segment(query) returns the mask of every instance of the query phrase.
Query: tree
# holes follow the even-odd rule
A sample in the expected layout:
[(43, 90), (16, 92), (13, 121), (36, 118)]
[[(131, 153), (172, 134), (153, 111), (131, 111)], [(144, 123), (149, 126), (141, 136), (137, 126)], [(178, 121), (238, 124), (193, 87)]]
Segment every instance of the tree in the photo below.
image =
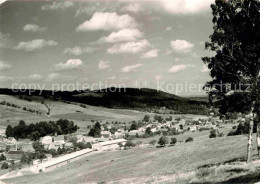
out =
[(6, 160), (6, 158), (2, 153), (0, 156), (0, 161)]
[(175, 138), (171, 138), (171, 142), (170, 143), (171, 145), (175, 145), (177, 143), (177, 139)]
[(149, 122), (150, 118), (150, 116), (149, 115), (145, 115), (143, 119), (144, 122)]
[(129, 140), (125, 143), (124, 147), (125, 145), (125, 148), (135, 147), (135, 143), (133, 141)]
[(88, 135), (94, 137), (100, 137), (101, 135), (101, 125), (98, 121), (94, 126), (94, 127), (90, 129), (90, 131)]
[(8, 169), (9, 167), (8, 163), (4, 162), (3, 164), (2, 162), (1, 169)]
[(168, 138), (166, 136), (162, 136), (159, 140), (158, 143), (159, 145), (164, 146), (169, 143)]
[(192, 137), (188, 137), (185, 141), (186, 142), (192, 142), (193, 140), (193, 138)]
[[(216, 98), (222, 101), (220, 108), (220, 114), (224, 115), (228, 112), (240, 112), (249, 114), (250, 121), (247, 154), (247, 162), (250, 162), (252, 158), (251, 154), (252, 142), (252, 133), (254, 121), (253, 113), (258, 111), (259, 106), (260, 74), (260, 18), (260, 4), (258, 0), (218, 0), (211, 6), (213, 17), (214, 31), (210, 38), (210, 42), (205, 42), (205, 48), (216, 53), (213, 57), (205, 57), (202, 59), (209, 69), (212, 80), (206, 83), (204, 88), (206, 89), (209, 95), (210, 103)], [(260, 123), (258, 127), (260, 134)]]
[(6, 135), (7, 139), (9, 137), (13, 137), (14, 135), (14, 131), (12, 126), (10, 125), (8, 125), (6, 129), (6, 133), (5, 131)]
[(153, 133), (151, 130), (151, 127), (147, 127), (145, 131), (145, 134), (150, 135), (154, 134)]
[(210, 138), (216, 138), (217, 136), (217, 131), (214, 129), (210, 131), (209, 139)]
[(130, 127), (130, 130), (137, 130), (137, 128), (138, 128), (136, 123), (132, 123)]

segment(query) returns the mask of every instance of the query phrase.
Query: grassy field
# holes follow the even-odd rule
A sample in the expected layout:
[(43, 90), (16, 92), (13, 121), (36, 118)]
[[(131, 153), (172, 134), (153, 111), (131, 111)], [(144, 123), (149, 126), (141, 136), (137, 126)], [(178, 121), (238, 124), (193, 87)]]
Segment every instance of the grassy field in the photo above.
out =
[(98, 183), (102, 182), (123, 183), (147, 183), (157, 181), (163, 181), (171, 183), (177, 180), (184, 183), (194, 181), (198, 181), (198, 167), (217, 164), (222, 164), (231, 160), (235, 160), (246, 156), (246, 152), (247, 136), (243, 136), (224, 137), (213, 139), (206, 138), (202, 139), (195, 139), (194, 142), (184, 143), (178, 143), (177, 145), (161, 148), (150, 147), (136, 148), (128, 150), (109, 152), (104, 152), (95, 154), (81, 160), (69, 164), (51, 172), (38, 174), (39, 175), (30, 175), (4, 180), (4, 182), (17, 184), (30, 183), (44, 184), (51, 183), (64, 183), (68, 184), (81, 183)]

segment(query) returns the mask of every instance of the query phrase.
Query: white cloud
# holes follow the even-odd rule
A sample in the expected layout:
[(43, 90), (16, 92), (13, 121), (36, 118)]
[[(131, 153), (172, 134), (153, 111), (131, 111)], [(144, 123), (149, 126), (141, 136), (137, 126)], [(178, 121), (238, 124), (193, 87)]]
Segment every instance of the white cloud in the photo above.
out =
[(121, 10), (122, 11), (130, 12), (137, 13), (143, 10), (143, 9), (140, 3), (137, 3), (133, 4), (129, 4), (122, 7)]
[(28, 77), (25, 77), (30, 80), (34, 80), (35, 81), (43, 79), (42, 78), (42, 76), (38, 74), (31, 74), (33, 75), (29, 75)]
[(98, 65), (98, 67), (100, 70), (104, 70), (109, 68), (110, 67), (109, 63), (111, 62), (109, 61), (103, 61), (101, 60)]
[(108, 80), (112, 80), (116, 79), (116, 76), (112, 76), (107, 78)]
[(150, 44), (146, 39), (142, 39), (144, 40), (141, 40), (137, 42), (129, 42), (120, 44), (116, 44), (107, 50), (107, 52), (111, 54), (124, 53), (137, 53), (142, 51), (151, 45)]
[(52, 73), (48, 75), (47, 80), (50, 80), (51, 81), (55, 79), (59, 78), (60, 75), (57, 73)]
[(57, 45), (57, 42), (56, 42), (52, 40), (36, 39), (31, 41), (25, 42), (21, 42), (14, 48), (18, 50), (31, 51), (38, 50), (48, 46), (53, 46)]
[(214, 0), (160, 0), (158, 1), (164, 9), (166, 11), (169, 13), (174, 14), (192, 14), (204, 12), (210, 10), (210, 6), (213, 2), (214, 4)]
[(209, 72), (210, 71), (206, 65), (205, 65), (201, 68), (201, 72)]
[(10, 68), (11, 66), (11, 65), (3, 61), (0, 61), (0, 70), (4, 70)]
[(157, 75), (156, 77), (155, 75), (155, 80), (158, 81), (164, 78), (162, 77), (164, 76)]
[(157, 49), (153, 49), (145, 53), (140, 57), (143, 58), (145, 59), (158, 57), (158, 54), (159, 50)]
[(172, 49), (177, 52), (181, 52), (185, 53), (191, 51), (191, 50), (194, 46), (195, 45), (185, 40), (174, 40), (176, 41), (171, 41), (170, 44)]
[(189, 65), (181, 64), (179, 65), (175, 65), (171, 67), (168, 71), (168, 73), (176, 73), (184, 70), (190, 67), (193, 67), (193, 65)]
[(77, 27), (76, 31), (86, 31), (105, 30), (118, 30), (126, 28), (134, 28), (138, 25), (134, 18), (128, 15), (129, 14), (121, 15), (116, 14), (118, 13), (112, 12), (114, 13), (102, 12), (96, 12), (92, 17), (90, 20), (86, 21)]
[(170, 27), (169, 25), (166, 29), (166, 31), (171, 31), (172, 29), (171, 25)]
[(2, 47), (7, 48), (9, 44), (10, 40), (9, 39), (10, 34), (4, 34), (0, 32), (0, 49)]
[(72, 48), (66, 48), (63, 53), (67, 54), (71, 54), (77, 56), (81, 55), (85, 53), (91, 53), (96, 51), (97, 50), (99, 49), (92, 47), (85, 47), (83, 48), (79, 46), (76, 46)]
[(50, 4), (43, 5), (41, 8), (43, 10), (51, 10), (64, 9), (74, 6), (74, 3), (70, 1), (65, 1), (55, 2), (55, 1)]
[(137, 70), (136, 69), (144, 65), (139, 63), (137, 64), (123, 67), (122, 70), (123, 73), (133, 72)]
[(75, 69), (82, 65), (83, 64), (82, 60), (78, 59), (70, 59), (65, 63), (58, 63), (58, 64), (54, 66), (54, 69), (58, 71), (65, 70)]
[(126, 41), (134, 41), (138, 39), (136, 38), (140, 38), (143, 37), (143, 33), (141, 32), (137, 29), (130, 29), (126, 28), (128, 29), (123, 29), (117, 32), (112, 32), (109, 36), (105, 37), (103, 37), (98, 41), (101, 42), (105, 42), (112, 43)]
[(33, 24), (26, 24), (23, 28), (24, 31), (29, 32), (44, 32), (48, 29), (45, 27), (41, 27), (37, 25)]

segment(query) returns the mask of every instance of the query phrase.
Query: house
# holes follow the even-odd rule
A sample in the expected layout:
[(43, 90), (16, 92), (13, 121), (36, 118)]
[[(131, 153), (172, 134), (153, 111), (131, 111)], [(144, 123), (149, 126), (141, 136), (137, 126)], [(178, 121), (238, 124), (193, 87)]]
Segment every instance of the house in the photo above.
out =
[(69, 142), (67, 142), (64, 144), (64, 148), (68, 149), (69, 148), (73, 148), (74, 147), (73, 143)]
[(121, 132), (118, 132), (118, 131), (114, 133), (114, 135), (116, 139), (121, 138), (125, 137), (123, 136), (125, 135)]
[(141, 127), (137, 130), (140, 132), (145, 132), (146, 129), (142, 127)]
[(52, 142), (52, 137), (50, 136), (45, 136), (39, 141), (43, 144), (51, 144)]
[(129, 132), (128, 135), (130, 136), (134, 136), (138, 135), (139, 136), (145, 134), (145, 132), (142, 132), (137, 130), (133, 130)]
[(5, 154), (7, 155), (5, 155), (7, 160), (20, 160), (22, 156), (24, 153), (24, 151), (9, 151)]
[(65, 136), (63, 135), (60, 135), (52, 137), (54, 138), (54, 142), (58, 142), (64, 144), (65, 144)]
[(111, 134), (109, 131), (101, 131), (101, 136), (105, 138), (110, 138)]
[(85, 136), (82, 135), (76, 135), (77, 140), (77, 144), (78, 142), (82, 142), (83, 141), (83, 137)]
[(0, 150), (4, 150), (5, 152), (6, 148), (6, 143), (4, 142), (0, 142)]
[(49, 149), (53, 149), (58, 150), (58, 148), (63, 148), (63, 146), (65, 143), (64, 144), (60, 142), (52, 142), (52, 143), (48, 145), (46, 149), (51, 150)]
[(15, 144), (17, 143), (16, 139), (13, 137), (9, 137), (7, 140), (8, 143)]
[(90, 136), (83, 136), (82, 142), (89, 143), (87, 142), (92, 143), (94, 143), (96, 141), (95, 138), (94, 138)]
[(97, 143), (92, 145), (92, 147), (94, 150), (105, 151), (109, 151), (121, 148), (119, 147), (119, 143), (121, 143), (123, 145), (128, 141), (124, 139), (115, 139), (117, 140), (113, 140), (104, 142)]
[(19, 145), (18, 148), (23, 151), (26, 152), (35, 152), (35, 151), (33, 147), (32, 143), (23, 143)]
[(189, 131), (196, 131), (197, 130), (197, 126), (190, 126), (189, 129)]

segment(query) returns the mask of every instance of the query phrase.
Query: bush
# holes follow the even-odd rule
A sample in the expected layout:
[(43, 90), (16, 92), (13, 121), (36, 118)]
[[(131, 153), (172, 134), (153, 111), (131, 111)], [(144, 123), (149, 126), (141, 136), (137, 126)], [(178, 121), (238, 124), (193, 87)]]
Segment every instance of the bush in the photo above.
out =
[(192, 137), (188, 137), (185, 141), (186, 142), (192, 142), (193, 140), (193, 138)]
[(5, 162), (1, 165), (1, 169), (8, 169), (9, 167), (9, 165)]
[(135, 147), (135, 143), (133, 141), (129, 140), (125, 143), (124, 147), (125, 145), (125, 148)]
[(175, 138), (171, 138), (171, 142), (170, 143), (171, 145), (175, 145), (177, 143), (177, 139)]
[(210, 131), (209, 139), (210, 138), (216, 138), (217, 136), (217, 131), (213, 129), (213, 130)]
[(164, 146), (169, 143), (168, 138), (166, 136), (162, 136), (159, 140), (158, 143), (159, 145)]

